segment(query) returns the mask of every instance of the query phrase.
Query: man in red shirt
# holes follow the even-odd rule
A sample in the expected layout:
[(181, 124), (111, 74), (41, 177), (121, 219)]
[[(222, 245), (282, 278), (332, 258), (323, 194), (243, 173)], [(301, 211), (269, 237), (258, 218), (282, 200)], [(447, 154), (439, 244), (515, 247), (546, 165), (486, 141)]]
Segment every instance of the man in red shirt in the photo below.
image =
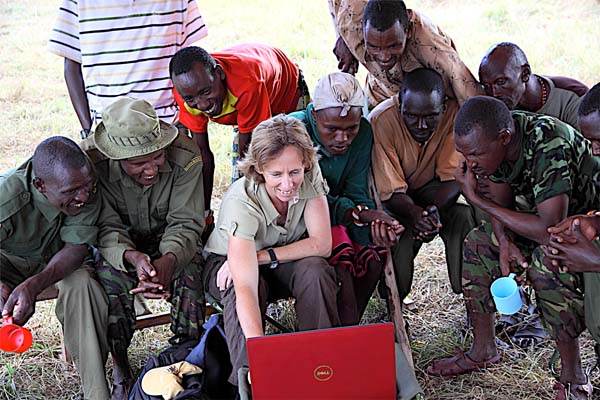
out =
[(261, 122), (279, 113), (287, 113), (305, 108), (308, 98), (308, 91), (300, 70), (281, 50), (267, 45), (257, 44), (243, 44), (210, 54), (201, 48), (192, 46), (179, 50), (172, 58), (169, 67), (170, 75), (174, 85), (175, 98), (179, 107), (179, 122), (191, 131), (192, 137), (201, 149), (204, 166), (204, 189), (206, 210), (210, 208), (214, 171), (214, 156), (210, 148), (207, 132), (207, 125), (209, 120), (225, 125), (237, 125), (239, 132), (239, 158), (243, 157), (250, 142), (253, 129)]

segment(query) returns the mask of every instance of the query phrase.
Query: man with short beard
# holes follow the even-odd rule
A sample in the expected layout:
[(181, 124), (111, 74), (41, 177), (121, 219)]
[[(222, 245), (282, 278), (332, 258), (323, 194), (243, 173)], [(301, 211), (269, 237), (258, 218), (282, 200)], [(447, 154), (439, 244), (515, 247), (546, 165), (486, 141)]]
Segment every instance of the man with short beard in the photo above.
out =
[(96, 225), (100, 212), (101, 202), (97, 193), (93, 167), (88, 158), (74, 142), (67, 138), (58, 136), (46, 139), (37, 146), (32, 158), (10, 173), (0, 177), (0, 307), (3, 317), (12, 317), (15, 324), (24, 325), (34, 313), (36, 298), (43, 290), (55, 284), (59, 292), (55, 312), (62, 326), (66, 348), (71, 353), (81, 377), (85, 399), (106, 400), (109, 396), (104, 370), (108, 345), (106, 338), (108, 303), (102, 287), (93, 277), (93, 262), (90, 252), (90, 246), (95, 245), (98, 231)]

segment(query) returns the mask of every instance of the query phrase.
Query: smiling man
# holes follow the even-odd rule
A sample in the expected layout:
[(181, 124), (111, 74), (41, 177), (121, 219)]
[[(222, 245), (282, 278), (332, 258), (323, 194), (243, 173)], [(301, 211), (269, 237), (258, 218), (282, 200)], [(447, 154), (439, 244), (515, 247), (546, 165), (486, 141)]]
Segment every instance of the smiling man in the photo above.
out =
[(434, 68), (443, 78), (448, 97), (455, 98), (461, 104), (469, 97), (483, 93), (480, 86), (467, 67), (461, 60), (451, 38), (424, 15), (414, 10), (407, 10), (404, 1), (376, 0), (327, 0), (338, 38), (333, 51), (339, 61), (339, 67), (343, 72), (355, 73), (359, 62), (369, 71), (365, 89), (369, 102), (372, 107), (400, 92), (405, 74), (417, 68)]
[(203, 229), (202, 163), (199, 151), (190, 139), (183, 135), (179, 135), (176, 127), (160, 120), (149, 102), (128, 98), (121, 98), (104, 109), (102, 121), (95, 130), (93, 137), (83, 143), (95, 165), (106, 201), (99, 222), (99, 249), (103, 260), (96, 271), (109, 299), (108, 339), (114, 363), (113, 378), (113, 399), (125, 399), (133, 379), (126, 351), (131, 341), (136, 316), (133, 307), (134, 294), (141, 293), (147, 298), (167, 298), (172, 304), (171, 318), (172, 344), (187, 339), (199, 339), (204, 316), (204, 298), (200, 275), (199, 237)]
[(429, 242), (439, 234), (446, 247), (446, 257), (451, 285), (455, 293), (461, 293), (462, 249), (463, 239), (475, 224), (471, 206), (457, 202), (460, 192), (459, 185), (455, 182), (453, 174), (460, 158), (455, 149), (452, 128), (458, 105), (456, 100), (446, 98), (442, 76), (432, 69), (417, 69), (406, 75), (401, 93), (383, 102), (372, 111), (370, 118), (374, 135), (372, 166), (378, 192), (387, 209), (407, 230), (392, 249), (399, 294), (403, 298), (409, 294), (413, 278), (414, 260), (423, 242)]
[(589, 90), (583, 83), (571, 78), (533, 74), (526, 56), (522, 49), (514, 43), (502, 42), (491, 47), (483, 58), (479, 68), (479, 79), (484, 88), (486, 95), (494, 97), (504, 102), (510, 110), (522, 110), (552, 116), (577, 128), (577, 112), (581, 97)]
[(96, 225), (100, 211), (101, 202), (96, 191), (95, 178), (90, 160), (72, 140), (64, 137), (50, 137), (38, 145), (31, 159), (11, 173), (0, 177), (0, 305), (3, 317), (13, 316), (15, 324), (24, 325), (34, 313), (36, 297), (45, 289), (55, 284), (59, 292), (55, 311), (64, 331), (65, 345), (73, 357), (82, 380), (85, 399), (106, 400), (109, 396), (104, 370), (108, 345), (106, 339), (106, 330), (108, 307), (106, 296), (98, 282), (93, 279), (93, 264), (89, 246), (95, 245), (98, 231)]
[(252, 131), (258, 124), (274, 115), (304, 109), (309, 102), (308, 91), (300, 70), (281, 50), (271, 46), (259, 44), (242, 44), (210, 54), (200, 47), (188, 47), (177, 52), (171, 60), (169, 67), (170, 75), (175, 87), (174, 94), (180, 110), (179, 122), (189, 129), (193, 139), (200, 148), (204, 164), (204, 192), (206, 209), (210, 209), (215, 164), (213, 154), (210, 148), (207, 125), (209, 120), (220, 124), (237, 126), (239, 143), (236, 150), (234, 143), (234, 152), (239, 153), (237, 158), (243, 158), (251, 139)]
[[(484, 368), (500, 361), (500, 356), (494, 338), (495, 309), (489, 287), (495, 279), (512, 271), (531, 282), (541, 314), (550, 329), (559, 351), (562, 363), (560, 379), (555, 388), (563, 394), (570, 389), (572, 399), (588, 399), (592, 388), (581, 367), (578, 337), (585, 327), (583, 316), (583, 297), (580, 274), (553, 272), (545, 266), (541, 245), (547, 245), (550, 237), (547, 228), (556, 224), (568, 215), (586, 211), (597, 203), (598, 192), (595, 183), (600, 173), (600, 162), (592, 155), (589, 143), (576, 130), (555, 118), (516, 111), (511, 113), (503, 102), (491, 97), (477, 96), (467, 101), (457, 115), (454, 128), (456, 148), (466, 158), (455, 173), (464, 195), (471, 203), (491, 215), (491, 223), (485, 222), (466, 236), (464, 247), (463, 291), (473, 330), (473, 345), (469, 351), (433, 363), (428, 369), (428, 373), (448, 377)], [(488, 179), (498, 183), (499, 189), (492, 198), (479, 183)], [(516, 196), (521, 196), (527, 201), (528, 209), (515, 212), (513, 205)]]

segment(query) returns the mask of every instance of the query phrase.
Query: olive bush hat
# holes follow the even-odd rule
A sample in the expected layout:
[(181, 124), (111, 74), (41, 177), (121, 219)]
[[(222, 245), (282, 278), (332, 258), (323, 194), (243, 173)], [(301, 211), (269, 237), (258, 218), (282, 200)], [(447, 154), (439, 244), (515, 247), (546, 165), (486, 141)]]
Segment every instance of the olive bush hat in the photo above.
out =
[(109, 158), (115, 160), (128, 159), (147, 155), (165, 148), (173, 142), (178, 134), (178, 129), (173, 125), (160, 121), (151, 104), (144, 100), (125, 97), (121, 97), (104, 109), (102, 113), (102, 120), (95, 129), (94, 136), (94, 141), (98, 150)]

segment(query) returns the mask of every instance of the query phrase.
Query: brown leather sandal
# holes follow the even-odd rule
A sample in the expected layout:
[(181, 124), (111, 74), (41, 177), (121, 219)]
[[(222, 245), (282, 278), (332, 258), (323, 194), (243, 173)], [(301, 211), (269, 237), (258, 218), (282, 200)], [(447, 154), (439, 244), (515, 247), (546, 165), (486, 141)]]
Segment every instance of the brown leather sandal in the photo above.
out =
[(484, 369), (500, 361), (502, 356), (499, 353), (487, 360), (479, 362), (473, 360), (465, 353), (462, 350), (458, 349), (458, 353), (451, 357), (444, 359), (434, 361), (427, 369), (427, 373), (431, 375), (436, 375), (446, 377), (452, 377), (470, 372), (476, 370)]

